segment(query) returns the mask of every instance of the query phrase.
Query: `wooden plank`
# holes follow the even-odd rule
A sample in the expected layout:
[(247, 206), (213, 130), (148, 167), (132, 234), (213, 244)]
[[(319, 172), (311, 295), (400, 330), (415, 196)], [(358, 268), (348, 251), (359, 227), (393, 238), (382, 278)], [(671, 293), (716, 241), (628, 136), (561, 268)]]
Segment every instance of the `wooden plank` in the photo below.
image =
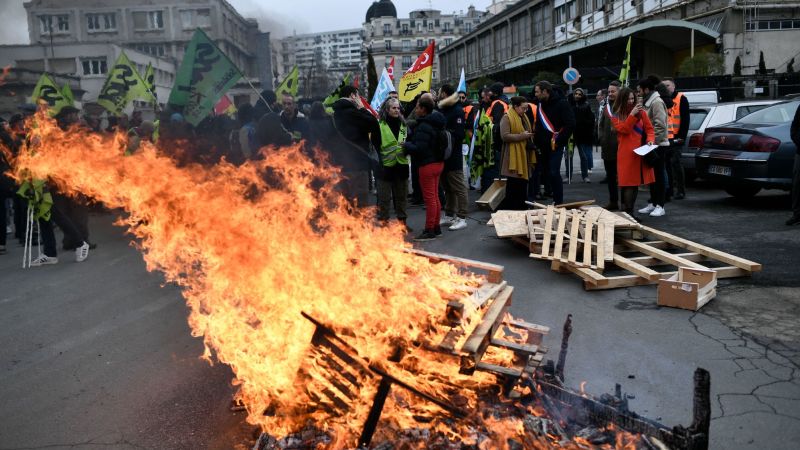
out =
[(556, 237), (552, 255), (553, 259), (557, 261), (561, 259), (563, 249), (564, 233), (567, 223), (569, 212), (568, 210), (559, 210), (558, 219), (556, 229)]
[(594, 286), (604, 286), (608, 284), (608, 278), (594, 270), (589, 268), (584, 268), (576, 267), (569, 265), (563, 266), (569, 271), (574, 273), (582, 278), (585, 282), (590, 284)]
[(578, 264), (577, 255), (577, 249), (579, 237), (579, 232), (580, 220), (579, 215), (577, 212), (572, 215), (572, 221), (570, 233), (570, 239), (567, 260), (571, 263)]
[(549, 250), (550, 246), (553, 223), (554, 210), (553, 206), (548, 206), (547, 211), (545, 216), (544, 235), (542, 246), (542, 250), (541, 255), (544, 259), (549, 257)]
[[(413, 254), (426, 257), (434, 262), (439, 261), (446, 261), (458, 266), (464, 266), (488, 271), (490, 276), (488, 281), (498, 283), (502, 278), (502, 274), (504, 270), (504, 266), (480, 261), (463, 258), (436, 253), (418, 249), (407, 248), (403, 251)], [(497, 279), (498, 275), (500, 280), (492, 281)]]
[(526, 329), (525, 330), (540, 334), (545, 335), (549, 334), (550, 328), (546, 326), (531, 323), (519, 319), (507, 320), (502, 324), (512, 328)]
[(491, 299), (497, 296), (497, 294), (503, 290), (507, 285), (507, 281), (503, 281), (498, 284), (490, 283), (486, 283), (480, 287), (480, 289), (474, 293), (468, 298), (475, 308), (480, 308)]
[(503, 314), (510, 305), (511, 296), (513, 292), (514, 288), (508, 285), (494, 300), (480, 322), (467, 339), (459, 351), (474, 358), (475, 363), (479, 361), (493, 336), (502, 321)]
[(497, 236), (500, 238), (504, 238), (520, 236), (528, 236), (529, 232), (527, 221), (527, 211), (509, 211), (503, 210), (495, 212), (491, 215)]
[(491, 346), (499, 347), (514, 351), (516, 353), (534, 355), (538, 350), (538, 346), (534, 345), (528, 345), (516, 343), (509, 341), (495, 338), (490, 340)]
[(617, 266), (649, 280), (657, 280), (661, 278), (661, 274), (647, 267), (620, 255), (614, 254), (613, 257), (613, 263), (617, 265)]
[(597, 260), (596, 265), (601, 270), (605, 268), (606, 252), (606, 247), (605, 240), (607, 235), (606, 232), (606, 223), (602, 222), (598, 222), (596, 254), (597, 256)]
[(494, 211), (499, 205), (505, 197), (506, 189), (506, 179), (495, 179), (493, 183), (476, 202), (480, 207)]
[(660, 249), (655, 248), (638, 241), (631, 239), (622, 239), (621, 243), (639, 252), (652, 256), (677, 267), (690, 267), (704, 269), (709, 269), (706, 266), (672, 254)]
[(758, 263), (723, 252), (673, 235), (668, 233), (645, 226), (642, 226), (642, 230), (648, 234), (678, 247), (684, 248), (711, 258), (751, 272), (762, 271), (762, 265)]
[(593, 266), (592, 261), (593, 245), (593, 241), (594, 221), (586, 219), (585, 223), (584, 234), (584, 247), (583, 264), (588, 267)]
[(572, 209), (576, 209), (581, 207), (591, 205), (595, 203), (595, 199), (590, 199), (592, 200), (587, 200), (568, 203), (564, 203), (562, 204), (556, 205), (556, 208)]
[[(629, 260), (637, 263), (643, 266), (649, 267), (652, 266), (666, 265), (663, 261), (651, 256), (638, 256), (634, 257), (628, 257)], [(678, 256), (694, 262), (702, 262), (707, 260), (707, 257), (700, 255), (696, 253), (678, 253), (674, 256)]]
[(521, 377), (522, 373), (522, 370), (508, 368), (501, 366), (482, 362), (478, 362), (476, 366), (476, 370), (486, 372), (490, 372), (510, 377), (517, 378)]

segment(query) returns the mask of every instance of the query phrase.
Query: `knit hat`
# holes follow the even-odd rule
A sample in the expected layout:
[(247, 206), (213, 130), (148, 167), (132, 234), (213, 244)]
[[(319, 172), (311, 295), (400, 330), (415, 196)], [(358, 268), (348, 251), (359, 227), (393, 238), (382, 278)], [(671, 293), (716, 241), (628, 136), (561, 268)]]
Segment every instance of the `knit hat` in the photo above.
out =
[(504, 85), (500, 82), (497, 82), (492, 84), (489, 88), (493, 95), (500, 96), (503, 94)]

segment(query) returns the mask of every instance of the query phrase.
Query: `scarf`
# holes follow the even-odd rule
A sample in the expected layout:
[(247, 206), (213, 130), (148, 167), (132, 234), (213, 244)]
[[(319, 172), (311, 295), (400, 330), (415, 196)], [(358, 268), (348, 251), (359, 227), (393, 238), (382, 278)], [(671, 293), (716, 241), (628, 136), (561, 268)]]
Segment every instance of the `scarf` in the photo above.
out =
[[(535, 163), (535, 155), (528, 155), (527, 145), (527, 141), (523, 141), (513, 142), (509, 143), (509, 159), (508, 170), (522, 178), (529, 179), (529, 165)], [(508, 110), (507, 114), (509, 118), (510, 130), (512, 134), (520, 134), (527, 130), (530, 130), (530, 123), (526, 114), (520, 117), (512, 107)], [(531, 160), (530, 156), (534, 156)]]

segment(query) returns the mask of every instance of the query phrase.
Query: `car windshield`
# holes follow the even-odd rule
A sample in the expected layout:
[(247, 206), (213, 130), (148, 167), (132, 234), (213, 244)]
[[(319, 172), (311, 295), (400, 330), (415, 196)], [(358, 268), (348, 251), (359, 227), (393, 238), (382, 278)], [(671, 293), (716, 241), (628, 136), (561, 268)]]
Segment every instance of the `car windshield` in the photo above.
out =
[(699, 130), (701, 127), (703, 122), (709, 113), (709, 109), (702, 109), (699, 108), (695, 109), (690, 109), (690, 119), (689, 130)]
[(759, 123), (776, 124), (790, 122), (793, 118), (800, 102), (787, 102), (774, 105), (755, 112), (744, 117), (737, 122), (741, 123)]

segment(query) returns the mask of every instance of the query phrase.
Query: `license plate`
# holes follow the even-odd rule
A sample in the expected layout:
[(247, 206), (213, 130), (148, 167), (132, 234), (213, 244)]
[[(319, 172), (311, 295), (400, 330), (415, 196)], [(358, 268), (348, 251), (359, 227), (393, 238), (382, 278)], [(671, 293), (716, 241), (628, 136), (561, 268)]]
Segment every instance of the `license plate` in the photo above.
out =
[(727, 176), (731, 176), (731, 169), (730, 167), (722, 166), (710, 165), (709, 168), (709, 173), (712, 174)]

